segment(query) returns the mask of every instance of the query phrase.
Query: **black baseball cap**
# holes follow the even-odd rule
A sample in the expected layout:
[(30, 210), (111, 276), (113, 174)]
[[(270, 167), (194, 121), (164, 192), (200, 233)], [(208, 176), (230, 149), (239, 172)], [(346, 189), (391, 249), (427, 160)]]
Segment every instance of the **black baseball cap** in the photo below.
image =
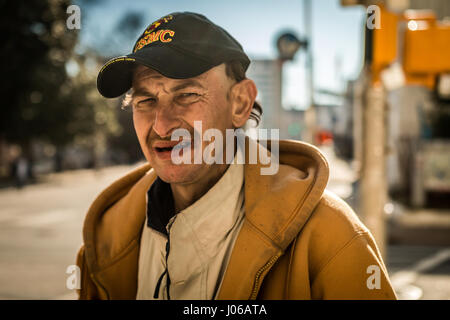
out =
[(114, 58), (108, 61), (101, 69), (98, 75), (97, 82), (98, 91), (106, 98), (114, 98), (126, 93), (132, 86), (133, 69), (136, 64), (142, 64), (157, 71), (166, 77), (180, 79), (195, 77), (220, 64), (232, 61), (240, 61), (245, 71), (249, 67), (250, 61), (239, 42), (232, 37), (227, 31), (213, 23), (203, 15), (190, 12), (175, 12), (158, 19), (145, 29), (136, 42), (133, 48), (133, 52), (127, 55)]

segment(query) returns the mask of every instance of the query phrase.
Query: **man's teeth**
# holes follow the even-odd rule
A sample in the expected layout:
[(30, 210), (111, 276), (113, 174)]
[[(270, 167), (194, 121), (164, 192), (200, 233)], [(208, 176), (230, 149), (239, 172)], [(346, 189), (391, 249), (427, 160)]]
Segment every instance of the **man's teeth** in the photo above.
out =
[(167, 147), (156, 147), (156, 150), (159, 152), (164, 152), (171, 151), (174, 149), (180, 149), (189, 148), (191, 144), (191, 142), (189, 141), (183, 141), (173, 146)]
[(158, 152), (171, 151), (173, 147), (158, 147), (156, 148)]
[(183, 141), (174, 146), (175, 149), (183, 149), (189, 147), (190, 147), (191, 144), (190, 141)]

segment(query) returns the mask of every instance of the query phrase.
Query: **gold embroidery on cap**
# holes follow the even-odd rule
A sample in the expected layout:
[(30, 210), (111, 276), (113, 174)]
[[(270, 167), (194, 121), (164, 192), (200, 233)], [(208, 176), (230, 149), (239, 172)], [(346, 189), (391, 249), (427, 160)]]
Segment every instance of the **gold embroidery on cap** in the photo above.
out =
[(171, 42), (174, 35), (175, 35), (175, 31), (167, 29), (163, 29), (161, 30), (155, 31), (145, 36), (138, 41), (133, 52), (135, 52), (139, 50), (143, 47), (151, 43), (158, 41), (160, 41), (164, 43)]
[(162, 25), (163, 23), (167, 23), (173, 19), (173, 15), (168, 15), (155, 21), (149, 26), (145, 30), (143, 35), (141, 39), (139, 39), (134, 48), (133, 53), (145, 46), (156, 41), (160, 41), (164, 43), (170, 42), (175, 33), (173, 30), (160, 30), (156, 31), (156, 29)]
[(173, 19), (173, 17), (172, 15), (168, 15), (155, 21), (148, 27), (147, 28), (144, 32), (145, 35), (150, 33), (155, 29), (159, 27), (162, 23), (166, 23), (171, 20)]
[(108, 66), (113, 63), (121, 61), (130, 61), (134, 62), (135, 60), (134, 58), (124, 57), (118, 57), (120, 58), (115, 58), (109, 61), (101, 68), (100, 72), (101, 72)]

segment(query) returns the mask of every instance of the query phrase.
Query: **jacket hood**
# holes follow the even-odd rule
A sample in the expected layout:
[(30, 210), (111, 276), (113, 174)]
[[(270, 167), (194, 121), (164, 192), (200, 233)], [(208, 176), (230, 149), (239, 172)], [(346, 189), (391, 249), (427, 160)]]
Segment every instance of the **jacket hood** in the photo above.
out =
[[(246, 219), (271, 240), (274, 244), (284, 251), (301, 229), (318, 203), (327, 184), (329, 175), (328, 163), (320, 151), (315, 147), (306, 143), (290, 140), (281, 140), (279, 144), (279, 171), (273, 175), (260, 175), (261, 168), (265, 166), (260, 164), (252, 165), (246, 165), (245, 176), (245, 197)], [(271, 148), (270, 141), (266, 147)]]
[[(317, 148), (307, 143), (290, 140), (279, 140), (279, 168), (277, 173), (273, 175), (261, 175), (262, 164), (258, 163), (254, 165), (249, 164), (244, 166), (245, 202), (245, 220), (237, 239), (219, 292), (218, 299), (256, 299), (259, 288), (263, 279), (273, 265), (299, 233), (311, 215), (314, 209), (319, 202), (327, 184), (329, 175), (329, 168), (326, 159)], [(266, 145), (271, 150), (271, 142)], [(249, 138), (249, 145), (253, 142)]]
[[(242, 299), (255, 298), (260, 283), (271, 266), (300, 232), (320, 200), (328, 181), (329, 173), (328, 163), (323, 155), (316, 147), (303, 142), (288, 140), (279, 140), (279, 168), (277, 173), (272, 175), (261, 175), (261, 168), (268, 167), (260, 163), (244, 165), (245, 220), (237, 239), (220, 290), (218, 299)], [(102, 192), (92, 204), (86, 216), (83, 233), (87, 265), (96, 274), (102, 283), (102, 270), (113, 267), (116, 262), (126, 257), (139, 243), (140, 235), (145, 222), (146, 208), (146, 192), (156, 178), (154, 171), (147, 163), (115, 182)], [(254, 140), (246, 139), (246, 151)], [(266, 147), (271, 150), (270, 140)], [(125, 259), (138, 259), (135, 257)]]

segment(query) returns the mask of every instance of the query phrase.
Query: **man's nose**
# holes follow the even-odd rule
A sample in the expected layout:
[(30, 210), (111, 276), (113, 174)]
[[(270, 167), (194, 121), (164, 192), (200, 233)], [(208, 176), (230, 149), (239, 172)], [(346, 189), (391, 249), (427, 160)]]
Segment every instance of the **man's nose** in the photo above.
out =
[(177, 116), (174, 113), (170, 105), (163, 105), (158, 107), (155, 117), (154, 126), (153, 124), (153, 129), (158, 136), (162, 138), (168, 137), (171, 133), (171, 132), (179, 127), (180, 123)]

